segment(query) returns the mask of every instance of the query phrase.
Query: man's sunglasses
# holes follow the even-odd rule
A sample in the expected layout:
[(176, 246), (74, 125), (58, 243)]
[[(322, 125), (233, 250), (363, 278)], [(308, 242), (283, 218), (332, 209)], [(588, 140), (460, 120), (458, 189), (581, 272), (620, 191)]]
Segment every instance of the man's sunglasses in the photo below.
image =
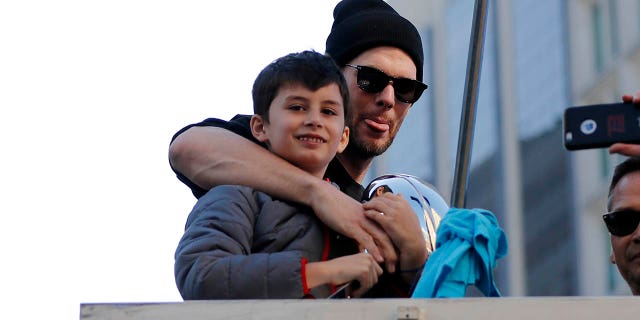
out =
[(419, 81), (406, 78), (397, 78), (389, 76), (382, 71), (372, 67), (348, 64), (345, 65), (357, 69), (357, 84), (360, 89), (368, 93), (378, 93), (384, 90), (384, 89), (390, 82), (394, 88), (395, 96), (399, 101), (406, 103), (413, 103), (418, 100), (423, 92), (429, 86)]
[(604, 221), (610, 233), (613, 235), (622, 237), (630, 234), (634, 232), (638, 226), (640, 222), (640, 212), (633, 210), (628, 209), (624, 210), (616, 211), (603, 215)]

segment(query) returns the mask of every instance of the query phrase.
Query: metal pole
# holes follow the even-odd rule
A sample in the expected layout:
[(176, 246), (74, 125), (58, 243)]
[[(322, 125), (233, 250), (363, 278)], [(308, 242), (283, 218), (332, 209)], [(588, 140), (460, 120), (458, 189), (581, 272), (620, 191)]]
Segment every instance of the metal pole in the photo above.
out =
[(464, 97), (460, 124), (458, 145), (451, 199), (451, 207), (461, 208), (465, 208), (469, 164), (471, 155), (471, 150), (473, 139), (475, 119), (477, 105), (478, 89), (482, 60), (483, 48), (486, 26), (487, 0), (476, 0), (475, 4), (469, 51)]

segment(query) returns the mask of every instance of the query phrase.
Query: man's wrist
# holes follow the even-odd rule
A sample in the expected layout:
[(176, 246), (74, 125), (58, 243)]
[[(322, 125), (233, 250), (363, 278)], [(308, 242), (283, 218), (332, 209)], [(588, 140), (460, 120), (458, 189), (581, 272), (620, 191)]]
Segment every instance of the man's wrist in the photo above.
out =
[(416, 256), (401, 255), (398, 267), (398, 269), (400, 272), (412, 270), (416, 270), (421, 269), (425, 265), (429, 255), (428, 251), (426, 249)]
[(313, 179), (308, 179), (308, 183), (305, 183), (306, 188), (304, 188), (310, 192), (303, 192), (304, 194), (303, 203), (312, 208), (315, 212), (319, 208), (319, 204), (325, 203), (326, 201), (330, 201), (330, 195), (331, 189), (336, 190), (332, 185), (323, 180), (319, 179), (315, 177), (310, 177)]
[(424, 268), (425, 264), (422, 264), (422, 265), (416, 268), (412, 269), (400, 269), (399, 272), (402, 273), (412, 273), (412, 274), (417, 272), (421, 272)]

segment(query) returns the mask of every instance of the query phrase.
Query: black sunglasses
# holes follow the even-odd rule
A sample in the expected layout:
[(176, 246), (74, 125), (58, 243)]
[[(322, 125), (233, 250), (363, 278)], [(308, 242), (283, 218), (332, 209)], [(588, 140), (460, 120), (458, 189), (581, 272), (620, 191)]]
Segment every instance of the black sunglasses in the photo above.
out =
[(612, 235), (619, 236), (625, 236), (630, 234), (634, 232), (638, 226), (640, 222), (640, 212), (634, 210), (628, 209), (616, 211), (603, 215), (603, 218), (608, 230)]
[(397, 78), (389, 76), (382, 71), (372, 67), (348, 64), (345, 65), (357, 69), (357, 84), (360, 89), (368, 93), (380, 93), (390, 82), (394, 88), (395, 96), (399, 101), (406, 103), (413, 103), (419, 99), (423, 92), (429, 86), (419, 81), (406, 78)]

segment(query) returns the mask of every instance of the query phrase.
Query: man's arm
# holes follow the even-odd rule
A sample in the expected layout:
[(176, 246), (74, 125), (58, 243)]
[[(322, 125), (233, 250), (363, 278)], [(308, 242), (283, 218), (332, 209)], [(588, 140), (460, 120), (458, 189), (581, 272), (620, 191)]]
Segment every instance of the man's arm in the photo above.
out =
[(388, 264), (395, 264), (395, 253), (390, 240), (381, 228), (365, 217), (362, 205), (331, 185), (294, 166), (253, 142), (225, 129), (213, 127), (196, 127), (190, 128), (175, 138), (169, 148), (169, 159), (173, 168), (204, 189), (208, 189), (213, 186), (227, 184), (246, 185), (274, 196), (308, 205), (313, 209), (319, 219), (334, 230), (355, 240), (370, 252), (378, 262), (382, 262), (384, 257)]

